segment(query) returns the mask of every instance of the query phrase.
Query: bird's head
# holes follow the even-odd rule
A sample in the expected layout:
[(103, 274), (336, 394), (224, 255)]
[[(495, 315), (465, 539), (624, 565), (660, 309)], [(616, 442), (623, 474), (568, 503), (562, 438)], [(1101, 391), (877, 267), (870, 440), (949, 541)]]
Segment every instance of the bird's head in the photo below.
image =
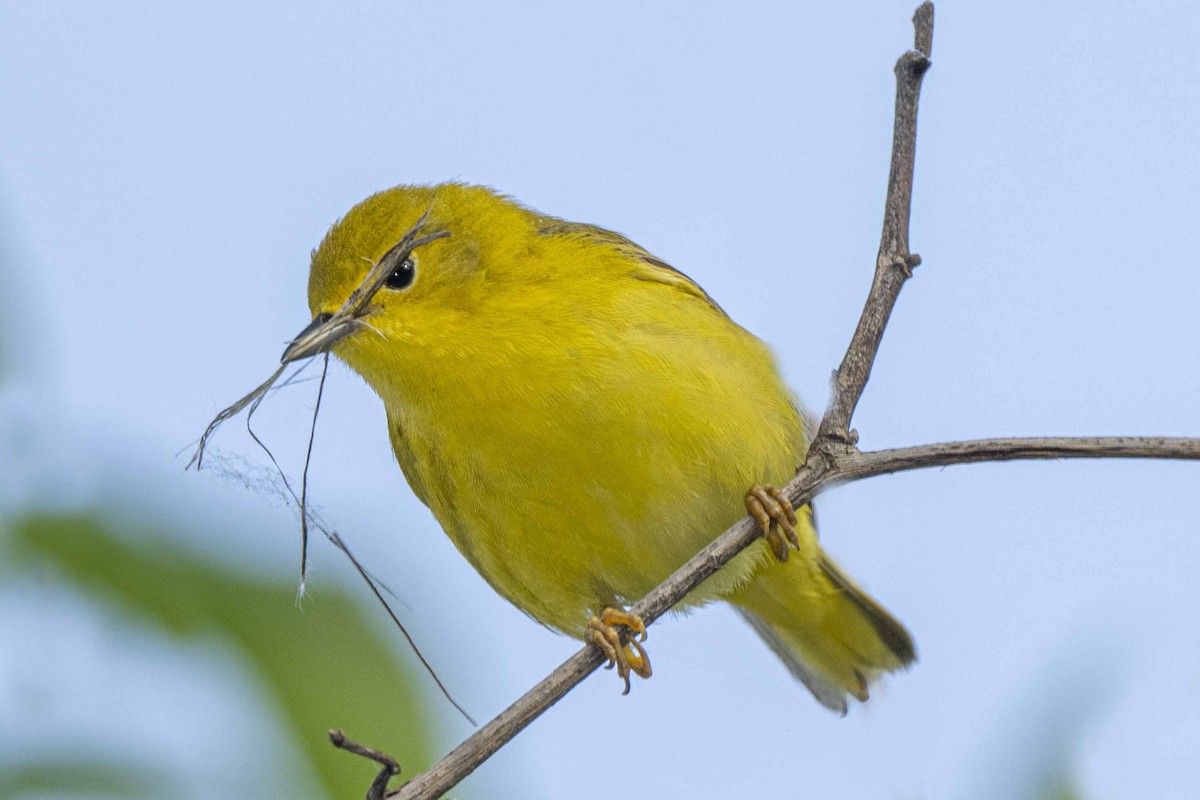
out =
[(515, 276), (512, 266), (536, 236), (537, 214), (487, 188), (452, 183), (435, 186), (400, 186), (375, 194), (354, 207), (332, 227), (313, 254), (307, 294), (313, 322), (290, 343), (281, 360), (288, 363), (330, 350), (373, 384), (404, 367), (403, 360), (438, 358), (453, 343), (462, 323), (498, 294), (512, 293), (515, 280), (528, 281), (533, 275)]

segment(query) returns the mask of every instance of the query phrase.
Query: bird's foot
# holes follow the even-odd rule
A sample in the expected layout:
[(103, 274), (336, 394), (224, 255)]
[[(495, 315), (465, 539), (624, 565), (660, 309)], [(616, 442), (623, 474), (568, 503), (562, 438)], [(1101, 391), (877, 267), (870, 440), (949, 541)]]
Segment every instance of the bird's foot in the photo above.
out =
[(797, 518), (790, 502), (777, 487), (764, 485), (755, 485), (745, 495), (745, 503), (748, 513), (755, 518), (762, 530), (764, 538), (779, 562), (787, 562), (789, 555), (789, 544), (792, 549), (800, 550), (800, 542), (794, 526), (797, 522)]
[[(630, 693), (630, 672), (644, 679), (651, 677), (652, 672), (648, 655), (640, 643), (646, 639), (646, 627), (641, 617), (622, 610), (609, 607), (604, 609), (600, 616), (590, 619), (583, 639), (597, 647), (608, 660), (607, 668), (616, 667), (619, 676), (625, 683), (623, 694)], [(626, 641), (622, 641), (623, 637), (617, 626), (622, 626), (628, 630)]]

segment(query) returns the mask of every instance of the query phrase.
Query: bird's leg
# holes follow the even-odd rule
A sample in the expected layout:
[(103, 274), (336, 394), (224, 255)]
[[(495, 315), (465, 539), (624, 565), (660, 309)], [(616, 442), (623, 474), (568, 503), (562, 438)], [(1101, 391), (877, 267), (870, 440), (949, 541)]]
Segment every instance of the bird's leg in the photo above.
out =
[[(641, 617), (616, 608), (608, 607), (603, 610), (599, 617), (591, 617), (583, 639), (597, 647), (609, 662), (606, 668), (616, 666), (619, 677), (625, 681), (624, 695), (630, 692), (630, 672), (642, 678), (651, 678), (652, 671), (648, 655), (640, 643), (646, 639), (646, 627)], [(616, 626), (622, 626), (628, 630), (624, 637)]]
[(797, 518), (790, 502), (777, 487), (765, 485), (755, 485), (745, 495), (745, 504), (748, 512), (757, 521), (770, 548), (780, 562), (787, 562), (789, 554), (789, 544), (792, 549), (800, 550), (800, 543), (795, 528)]

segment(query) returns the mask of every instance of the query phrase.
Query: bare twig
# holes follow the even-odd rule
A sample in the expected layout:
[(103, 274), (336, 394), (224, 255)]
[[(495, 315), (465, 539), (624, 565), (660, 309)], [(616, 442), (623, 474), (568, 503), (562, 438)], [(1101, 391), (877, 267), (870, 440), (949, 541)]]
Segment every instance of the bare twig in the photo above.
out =
[(332, 744), (336, 747), (379, 763), (381, 767), (365, 796), (365, 800), (383, 800), (389, 780), (402, 771), (399, 764), (392, 756), (361, 744), (347, 738), (341, 730), (329, 730), (329, 737)]
[[(847, 353), (834, 378), (832, 400), (815, 437), (808, 462), (783, 490), (795, 507), (808, 502), (823, 489), (834, 484), (905, 470), (979, 461), (1081, 457), (1132, 457), (1200, 459), (1200, 440), (1153, 438), (998, 439), (932, 445), (864, 453), (854, 447), (857, 437), (848, 426), (868, 379), (884, 330), (903, 284), (921, 260), (909, 252), (908, 235), (915, 156), (916, 122), (921, 79), (930, 65), (933, 25), (933, 5), (927, 1), (917, 9), (914, 19), (916, 49), (903, 55), (896, 64), (897, 90), (893, 149), (882, 235), (873, 283)], [(603, 663), (598, 649), (588, 646), (580, 650), (536, 686), (433, 766), (389, 795), (398, 799), (435, 798), (446, 792)], [(762, 535), (756, 524), (747, 516), (701, 551), (632, 608), (649, 625)]]
[[(900, 471), (982, 461), (1070, 458), (1163, 458), (1200, 460), (1200, 439), (1128, 437), (997, 439), (938, 444), (872, 452), (860, 452), (849, 423), (869, 377), (884, 330), (903, 284), (921, 260), (907, 249), (914, 165), (917, 106), (922, 77), (929, 66), (933, 29), (933, 5), (927, 1), (917, 9), (914, 19), (916, 49), (903, 55), (896, 65), (897, 87), (895, 131), (883, 230), (873, 283), (847, 353), (834, 378), (833, 397), (810, 449), (807, 462), (783, 490), (794, 506), (802, 505), (831, 485)], [(387, 795), (408, 800), (439, 798), (602, 664), (603, 659), (597, 648), (586, 645), (518, 700), (429, 769)], [(688, 561), (631, 609), (649, 625), (762, 535), (754, 520), (746, 516)]]
[(1041, 437), (988, 439), (923, 445), (906, 448), (866, 452), (856, 451), (842, 455), (825, 486), (891, 473), (960, 464), (1017, 460), (1120, 458), (1187, 460), (1200, 460), (1200, 439), (1180, 437), (1111, 437)]
[[(914, 17), (916, 51), (906, 52), (896, 64), (897, 87), (893, 147), (882, 235), (873, 284), (846, 355), (834, 378), (832, 399), (809, 452), (808, 463), (787, 486), (794, 506), (807, 501), (817, 492), (840, 454), (854, 452), (855, 437), (849, 430), (850, 419), (865, 386), (886, 324), (905, 280), (920, 260), (908, 252), (908, 235), (915, 153), (916, 121), (921, 79), (928, 68), (933, 29), (933, 6), (928, 1), (919, 7)], [(602, 663), (597, 649), (585, 647), (501, 714), (462, 743), (438, 763), (397, 790), (394, 798), (434, 798), (454, 785)], [(708, 546), (631, 609), (649, 625), (756, 539), (761, 533), (748, 516)]]
[[(1152, 437), (1100, 437), (1048, 438), (996, 439), (946, 443), (871, 452), (855, 451), (833, 455), (828, 466), (802, 468), (783, 490), (795, 506), (809, 502), (823, 489), (842, 483), (896, 472), (966, 463), (1004, 460), (1074, 458), (1154, 458), (1200, 460), (1200, 439)], [(593, 671), (604, 661), (596, 648), (588, 646), (581, 649), (537, 685), (430, 768), (388, 795), (395, 800), (433, 799), (454, 786)], [(697, 554), (631, 609), (649, 625), (761, 536), (761, 531), (751, 517), (745, 517)]]
[(848, 426), (869, 376), (883, 333), (901, 289), (920, 261), (919, 256), (910, 253), (908, 239), (915, 157), (917, 112), (922, 79), (929, 66), (933, 32), (933, 4), (925, 1), (914, 14), (915, 46), (898, 60), (895, 69), (897, 83), (893, 145), (882, 232), (873, 282), (860, 319), (842, 363), (833, 378), (831, 402), (818, 430), (809, 458), (827, 453), (830, 448), (853, 446), (858, 437)]

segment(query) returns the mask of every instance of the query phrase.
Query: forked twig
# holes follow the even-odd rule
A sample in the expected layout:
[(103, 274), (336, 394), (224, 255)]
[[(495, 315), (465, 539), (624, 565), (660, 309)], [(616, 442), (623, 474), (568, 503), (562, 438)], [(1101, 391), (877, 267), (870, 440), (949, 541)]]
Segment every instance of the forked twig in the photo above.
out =
[[(940, 444), (874, 452), (859, 452), (850, 422), (867, 381), (885, 328), (902, 286), (921, 260), (908, 249), (918, 101), (922, 77), (929, 67), (933, 32), (933, 4), (925, 1), (914, 13), (915, 49), (902, 56), (896, 64), (897, 91), (894, 139), (882, 235), (873, 283), (847, 353), (834, 378), (832, 398), (809, 452), (808, 461), (783, 490), (795, 507), (808, 502), (823, 489), (836, 484), (899, 471), (980, 461), (1096, 457), (1200, 459), (1200, 439), (1133, 437), (1002, 439)], [(388, 795), (395, 800), (433, 799), (447, 792), (604, 662), (596, 647), (585, 646), (509, 707), (432, 766)], [(630, 609), (649, 625), (762, 535), (752, 518), (745, 516)]]
[(385, 753), (366, 746), (347, 738), (341, 729), (329, 730), (329, 739), (334, 746), (376, 762), (382, 766), (365, 795), (365, 800), (382, 800), (386, 795), (387, 785), (390, 779), (401, 772), (401, 766), (393, 757)]
[[(903, 284), (918, 260), (908, 254), (908, 231), (915, 153), (917, 107), (922, 77), (928, 68), (933, 29), (933, 5), (926, 1), (914, 14), (915, 42), (922, 52), (908, 51), (898, 61), (895, 70), (897, 85), (894, 137), (881, 243), (873, 283), (844, 361), (834, 377), (833, 396), (809, 451), (808, 462), (784, 490), (794, 506), (809, 501), (821, 486), (820, 478), (834, 463), (838, 453), (853, 449), (854, 439), (849, 430), (850, 419), (867, 380), (882, 334)], [(603, 657), (596, 648), (587, 645), (536, 686), (428, 770), (401, 786), (393, 796), (400, 799), (435, 798), (451, 788), (600, 665)], [(630, 610), (649, 625), (759, 537), (760, 529), (746, 516), (664, 581)]]
[[(845, 356), (833, 377), (831, 400), (813, 438), (806, 463), (782, 490), (794, 506), (802, 505), (830, 486), (889, 473), (954, 464), (1023, 459), (1090, 458), (1137, 458), (1200, 459), (1200, 439), (1153, 437), (1010, 438), (946, 443), (862, 453), (850, 424), (868, 379), (888, 322), (902, 288), (921, 258), (908, 250), (919, 98), (923, 77), (929, 67), (933, 33), (933, 4), (925, 1), (914, 14), (915, 46), (898, 60), (893, 143), (882, 232), (872, 285)], [(586, 645), (518, 700), (430, 768), (387, 795), (387, 781), (399, 772), (399, 765), (387, 755), (346, 739), (338, 730), (330, 733), (333, 744), (383, 764), (367, 795), (368, 799), (441, 797), (602, 664), (603, 658), (597, 648)], [(746, 516), (717, 538), (630, 609), (650, 625), (762, 535), (756, 523)], [(397, 265), (416, 247), (449, 234), (445, 232), (423, 233), (424, 217), (380, 260), (346, 302), (320, 325), (325, 335), (371, 325), (365, 320), (372, 299)], [(249, 416), (283, 371), (282, 366), (260, 387), (217, 415), (204, 433), (190, 464), (200, 468), (206, 443), (220, 424), (249, 406)], [(349, 558), (387, 609), (373, 578), (359, 563), (338, 535), (312, 521)], [(327, 351), (327, 341), (315, 336), (301, 345), (299, 336), (289, 351), (296, 359)], [(299, 499), (286, 485), (299, 506), (307, 530), (307, 480), (303, 477)], [(407, 638), (408, 634), (388, 607), (390, 615)]]

